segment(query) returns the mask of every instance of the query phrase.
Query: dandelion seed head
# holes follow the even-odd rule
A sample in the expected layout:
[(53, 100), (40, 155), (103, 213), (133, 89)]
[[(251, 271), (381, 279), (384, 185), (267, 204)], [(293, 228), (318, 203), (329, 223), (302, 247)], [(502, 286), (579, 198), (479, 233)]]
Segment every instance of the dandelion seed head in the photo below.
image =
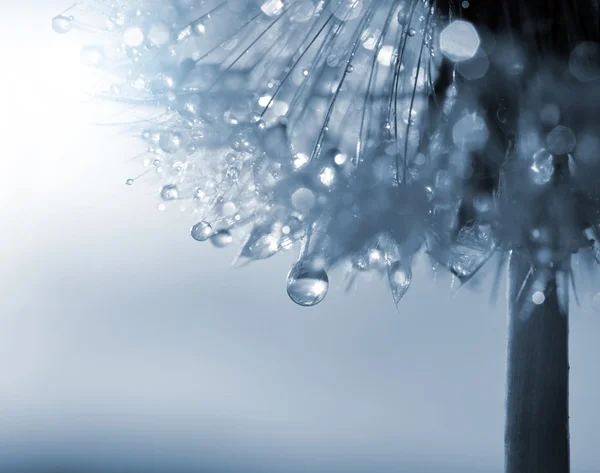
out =
[(600, 129), (595, 116), (600, 105), (598, 43), (586, 40), (573, 44), (567, 56), (540, 61), (524, 37), (509, 41), (466, 19), (480, 7), (463, 1), (464, 19), (422, 0), (172, 0), (81, 1), (71, 16), (58, 15), (51, 26), (61, 34), (82, 25), (103, 37), (82, 49), (81, 62), (107, 72), (113, 81), (98, 95), (135, 110), (135, 128), (148, 150), (140, 160), (159, 182), (159, 211), (174, 206), (198, 216), (190, 236), (222, 248), (241, 236), (240, 259), (264, 259), (295, 247), (301, 253), (286, 282), (290, 298), (300, 305), (317, 305), (327, 294), (329, 267), (340, 266), (387, 275), (395, 304), (400, 301), (411, 284), (413, 259), (422, 250), (466, 284), (493, 255), (517, 248), (529, 255), (534, 266), (554, 268), (576, 251), (594, 249), (600, 231), (598, 177), (600, 173)]

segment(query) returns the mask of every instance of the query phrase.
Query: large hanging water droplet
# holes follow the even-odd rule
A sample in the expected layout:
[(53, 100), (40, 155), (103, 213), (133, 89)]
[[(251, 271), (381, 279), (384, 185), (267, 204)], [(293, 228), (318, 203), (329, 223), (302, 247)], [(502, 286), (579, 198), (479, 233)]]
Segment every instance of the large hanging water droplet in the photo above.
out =
[(211, 236), (212, 232), (212, 228), (211, 224), (205, 221), (201, 221), (193, 226), (191, 230), (191, 235), (194, 240), (202, 242), (207, 240)]
[(211, 242), (215, 247), (222, 248), (232, 243), (233, 241), (233, 236), (229, 230), (219, 230), (211, 236)]
[(328, 290), (329, 282), (327, 274), (323, 268), (310, 261), (300, 260), (290, 271), (287, 278), (287, 292), (289, 296), (296, 304), (307, 307), (316, 305), (322, 301), (326, 295)]
[(175, 200), (179, 198), (179, 191), (176, 185), (172, 184), (170, 184), (162, 187), (160, 195), (162, 199), (166, 201)]
[(395, 261), (388, 266), (388, 276), (394, 302), (397, 307), (400, 301), (409, 289), (412, 278), (412, 272), (410, 267), (399, 261)]
[(60, 34), (64, 34), (70, 31), (72, 24), (73, 18), (62, 15), (58, 15), (52, 19), (52, 27), (55, 32)]

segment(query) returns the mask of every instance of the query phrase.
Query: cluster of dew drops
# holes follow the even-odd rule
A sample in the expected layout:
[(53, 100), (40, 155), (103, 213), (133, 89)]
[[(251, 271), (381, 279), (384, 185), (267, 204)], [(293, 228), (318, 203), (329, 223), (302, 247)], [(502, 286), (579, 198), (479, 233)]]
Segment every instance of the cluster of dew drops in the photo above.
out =
[[(219, 165), (225, 160), (225, 168), (212, 169), (214, 174), (204, 184), (216, 191), (211, 194), (201, 187), (182, 189), (180, 184), (170, 183), (162, 185), (159, 190), (161, 202), (157, 208), (164, 211), (167, 203), (189, 198), (200, 204), (205, 203), (204, 217), (191, 227), (190, 236), (198, 242), (211, 242), (215, 247), (222, 248), (232, 244), (235, 238), (230, 229), (236, 224), (245, 222), (249, 217), (238, 212), (235, 202), (227, 202), (222, 198), (223, 191), (219, 186), (240, 187), (241, 170), (239, 161), (250, 160), (253, 151), (250, 144), (244, 142), (242, 137), (241, 144), (239, 140), (231, 144), (232, 150), (219, 160)], [(287, 275), (287, 292), (292, 301), (301, 306), (313, 306), (321, 302), (328, 292), (329, 280), (324, 261), (318, 258), (301, 257)], [(145, 165), (151, 165), (151, 169), (137, 176), (126, 179), (125, 184), (131, 186), (142, 176), (153, 170), (164, 177), (169, 172), (167, 162), (180, 171), (185, 163), (172, 159), (176, 155), (193, 152), (194, 148), (184, 144), (183, 134), (168, 128), (161, 130), (142, 130), (141, 138), (149, 144), (148, 151), (155, 159), (145, 159)], [(292, 247), (292, 236), (297, 230), (298, 218), (293, 216), (279, 229), (282, 240), (276, 241), (276, 237), (267, 235), (257, 251), (268, 254)], [(144, 31), (136, 26), (127, 27), (124, 16), (118, 10), (114, 17), (109, 18), (109, 29), (113, 29), (113, 23), (122, 27), (122, 48), (134, 50), (141, 47), (146, 40)], [(390, 284), (395, 302), (399, 301), (408, 289), (412, 279), (411, 268), (397, 261), (388, 270)], [(78, 26), (74, 16), (68, 14), (70, 9), (52, 19), (52, 26), (55, 32), (65, 34)], [(93, 67), (103, 62), (103, 50), (95, 46), (85, 46), (82, 52), (82, 62)], [(310, 207), (315, 197), (308, 189), (302, 188), (291, 197), (297, 208)], [(173, 31), (154, 31), (155, 43), (167, 44), (171, 39)], [(330, 184), (335, 178), (335, 169), (327, 168), (318, 175), (324, 185)], [(308, 163), (308, 157), (297, 153), (293, 158), (293, 167), (299, 169)], [(283, 5), (279, 1), (267, 0), (261, 9), (265, 12), (274, 11)], [(334, 160), (337, 166), (342, 167), (349, 158), (339, 153)], [(265, 127), (259, 115), (248, 117), (249, 122)], [(370, 255), (371, 259), (382, 260), (381, 251), (374, 250)], [(254, 185), (246, 184), (250, 193), (259, 194)], [(116, 96), (119, 92), (119, 86), (113, 85), (110, 91)], [(406, 32), (411, 37), (417, 33), (413, 27)], [(196, 33), (201, 34), (202, 25), (198, 25)], [(177, 32), (179, 37), (188, 33), (184, 31)], [(307, 244), (302, 236), (302, 246)], [(225, 223), (220, 229), (219, 221)], [(208, 218), (210, 213), (215, 219)], [(237, 124), (234, 118), (231, 124)], [(309, 71), (302, 71), (306, 76)]]
[[(223, 199), (224, 190), (245, 187), (243, 195), (239, 193), (236, 202), (255, 202), (259, 193), (250, 180), (241, 182), (244, 164), (253, 160), (251, 145), (238, 136), (236, 141), (231, 144), (232, 151), (212, 163), (211, 175), (204, 183), (209, 189), (198, 186), (186, 187), (173, 183), (164, 184), (159, 191), (162, 202), (158, 208), (163, 211), (166, 202), (189, 198), (204, 206), (202, 217), (190, 230), (191, 237), (198, 242), (210, 241), (216, 247), (223, 248), (233, 243), (234, 237), (230, 229), (234, 226), (250, 222), (253, 210), (252, 204), (248, 205), (245, 213), (236, 208), (236, 203)], [(554, 172), (553, 155), (570, 153), (575, 147), (576, 140), (574, 132), (568, 127), (558, 124), (559, 111), (550, 103), (541, 112), (543, 121), (557, 123), (546, 139), (547, 145), (534, 153), (530, 169), (532, 182), (538, 185), (545, 185), (551, 180)], [(324, 262), (318, 259), (301, 257), (287, 275), (287, 293), (294, 302), (302, 306), (314, 306), (324, 299), (328, 291), (329, 281)], [(142, 137), (150, 146), (147, 150), (156, 157), (151, 162), (151, 169), (168, 178), (167, 163), (175, 170), (175, 175), (188, 164), (175, 158), (178, 154), (194, 152), (194, 148), (183, 144), (183, 136), (175, 130), (168, 129), (163, 131), (143, 130)], [(474, 58), (479, 46), (479, 38), (470, 23), (458, 20), (453, 22), (441, 32), (440, 41), (441, 51), (448, 57), (455, 57), (457, 61)], [(486, 125), (480, 117), (472, 115), (454, 124), (453, 138), (456, 144), (468, 142), (472, 148), (483, 144), (487, 136)], [(412, 276), (410, 267), (397, 261), (387, 270), (394, 300), (397, 304), (409, 288)], [(291, 222), (281, 226), (278, 237), (266, 235), (259, 250), (270, 254), (282, 249), (291, 248), (295, 229)], [(134, 49), (140, 47), (146, 41), (145, 34), (140, 28), (132, 26), (123, 28), (122, 41), (124, 47)], [(52, 27), (57, 33), (66, 34), (76, 25), (74, 17), (68, 14), (68, 10), (52, 19)], [(477, 67), (460, 71), (466, 79), (477, 79), (486, 73), (485, 59), (479, 54), (479, 62), (471, 60)], [(92, 65), (102, 62), (102, 52), (94, 46), (87, 46), (82, 52), (82, 60)], [(154, 30), (155, 42), (169, 43), (173, 31)], [(335, 170), (329, 168), (318, 176), (324, 184), (335, 178)], [(543, 290), (532, 294), (532, 301), (538, 305), (544, 303), (545, 297)], [(308, 157), (296, 154), (294, 166), (299, 168), (306, 164)], [(593, 306), (600, 311), (600, 292), (593, 297)], [(269, 0), (264, 3), (275, 9), (281, 2)], [(368, 255), (374, 259), (381, 259), (381, 253), (375, 250)], [(336, 164), (342, 165), (347, 157), (341, 155), (335, 159)], [(127, 185), (132, 186), (138, 177), (125, 180)], [(407, 32), (408, 36), (413, 36), (417, 33), (411, 27)], [(296, 200), (301, 204), (304, 196), (298, 195)], [(198, 25), (198, 34), (202, 33), (202, 25)], [(468, 2), (463, 2), (463, 7), (468, 7)], [(255, 117), (255, 122), (259, 122), (261, 117)], [(238, 124), (233, 117), (232, 124)], [(181, 31), (178, 36), (188, 33)]]

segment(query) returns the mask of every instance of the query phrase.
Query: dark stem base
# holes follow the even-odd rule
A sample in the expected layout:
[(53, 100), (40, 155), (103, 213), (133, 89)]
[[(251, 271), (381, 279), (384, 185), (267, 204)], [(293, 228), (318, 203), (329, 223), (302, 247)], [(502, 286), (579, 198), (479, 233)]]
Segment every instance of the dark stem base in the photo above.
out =
[(520, 310), (521, 305), (517, 297), (530, 266), (527, 256), (512, 253), (509, 271), (509, 313), (506, 422), (505, 445), (506, 473), (568, 473), (570, 461), (569, 447), (568, 382), (569, 376), (568, 353), (568, 317), (559, 310), (555, 279), (550, 281), (544, 302), (536, 307), (528, 317), (524, 318)]

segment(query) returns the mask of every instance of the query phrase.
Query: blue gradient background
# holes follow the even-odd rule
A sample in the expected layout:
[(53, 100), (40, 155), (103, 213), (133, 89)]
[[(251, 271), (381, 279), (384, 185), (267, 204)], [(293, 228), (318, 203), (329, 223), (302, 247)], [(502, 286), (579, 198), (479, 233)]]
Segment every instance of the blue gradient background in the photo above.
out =
[[(330, 293), (322, 304), (309, 310), (293, 306), (285, 293), (285, 276), (295, 256), (292, 252), (236, 270), (229, 266), (236, 249), (218, 250), (187, 237), (192, 216), (173, 207), (158, 213), (156, 187), (151, 179), (126, 188), (123, 180), (137, 173), (140, 165), (130, 162), (140, 144), (109, 129), (85, 125), (96, 117), (77, 101), (78, 35), (59, 37), (51, 31), (50, 18), (70, 4), (56, 0), (7, 0), (0, 5), (0, 86), (3, 96), (0, 118), (2, 145), (0, 177), (0, 433), (0, 472), (186, 472), (287, 473), (326, 472), (497, 473), (502, 472), (506, 325), (503, 277), (498, 304), (490, 304), (491, 276), (473, 290), (465, 288), (453, 293), (445, 276), (434, 282), (425, 263), (417, 268), (414, 283), (397, 313), (384, 281), (363, 281), (347, 296), (341, 272), (332, 273)], [(600, 472), (597, 449), (600, 439), (600, 382), (597, 378), (599, 313), (590, 308), (590, 288), (600, 288), (598, 277), (581, 286), (581, 308), (572, 303), (571, 356), (571, 428), (573, 473)]]

